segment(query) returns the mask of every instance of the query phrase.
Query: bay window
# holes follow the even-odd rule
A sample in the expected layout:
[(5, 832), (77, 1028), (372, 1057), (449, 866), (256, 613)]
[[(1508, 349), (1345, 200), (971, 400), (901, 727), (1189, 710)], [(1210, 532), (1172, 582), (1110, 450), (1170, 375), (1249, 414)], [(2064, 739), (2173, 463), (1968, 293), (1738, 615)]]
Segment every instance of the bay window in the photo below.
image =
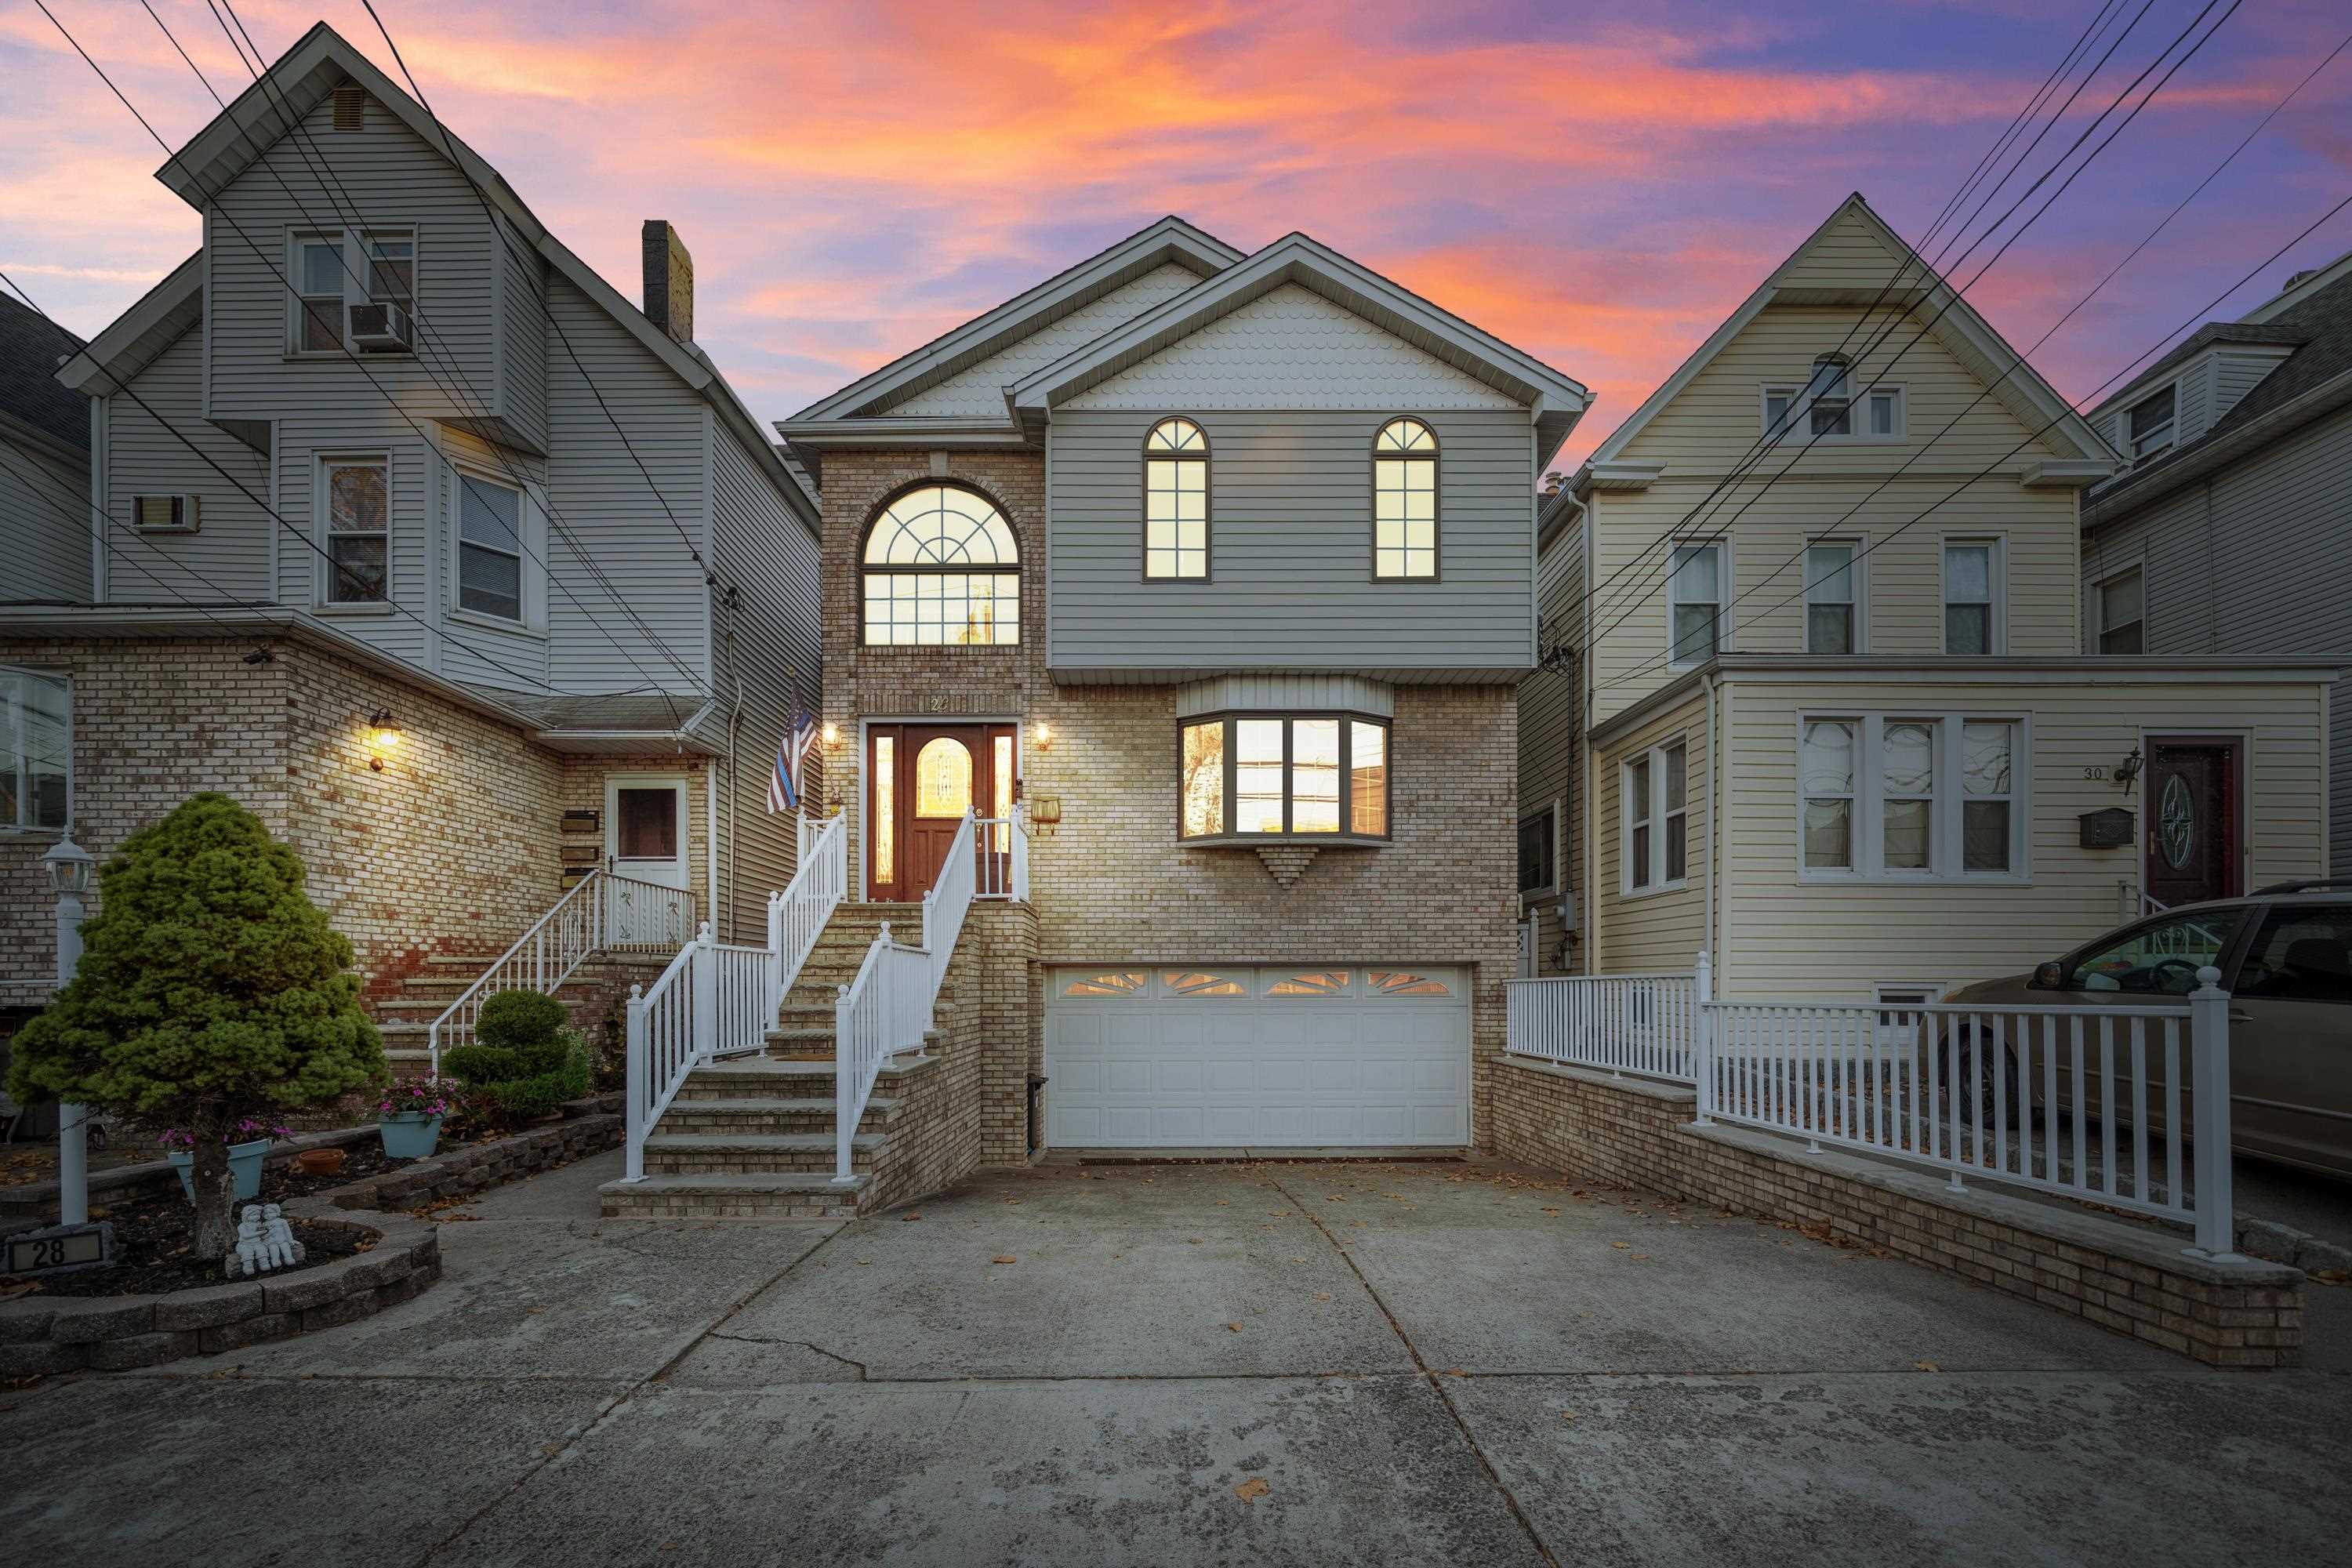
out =
[(2024, 725), (2017, 719), (1965, 716), (1854, 714), (1806, 717), (1800, 724), (1798, 770), (1799, 866), (1802, 876), (1894, 879), (2021, 876), (2024, 848), (2021, 788)]
[(1328, 714), (1238, 714), (1186, 721), (1181, 727), (1179, 750), (1179, 836), (1185, 840), (1224, 838), (1386, 838), (1390, 831), (1390, 724), (1385, 721), (1332, 712)]
[(70, 822), (70, 688), (65, 676), (0, 666), (0, 832), (65, 829)]
[(1688, 774), (1686, 742), (1677, 739), (1654, 747), (1625, 761), (1621, 771), (1622, 861), (1621, 888), (1627, 896), (1683, 886), (1688, 875)]

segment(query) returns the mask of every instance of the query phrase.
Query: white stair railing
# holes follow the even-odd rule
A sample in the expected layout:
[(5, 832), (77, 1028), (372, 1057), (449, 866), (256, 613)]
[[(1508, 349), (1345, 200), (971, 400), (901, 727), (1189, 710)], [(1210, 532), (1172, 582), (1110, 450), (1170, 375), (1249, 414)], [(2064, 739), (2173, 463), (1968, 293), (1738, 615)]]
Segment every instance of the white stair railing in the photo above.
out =
[(935, 1004), (976, 889), (977, 821), (968, 811), (957, 830), (931, 890), (923, 900), (923, 944), (916, 947), (897, 942), (887, 921), (868, 949), (854, 981), (839, 990), (835, 1015), (836, 1093), (836, 1184), (853, 1182), (853, 1139), (883, 1064), (890, 1057), (919, 1049), (935, 1021)]
[(472, 1043), (482, 1004), (500, 991), (525, 989), (551, 994), (590, 957), (611, 945), (682, 945), (692, 934), (692, 894), (614, 874), (597, 867), (572, 887), (436, 1018), (426, 1032), (430, 1071), (437, 1079), (442, 1051)]
[(799, 856), (795, 876), (785, 889), (771, 895), (768, 906), (768, 946), (773, 957), (772, 986), (779, 1007), (834, 912), (847, 895), (847, 866), (845, 818), (837, 813), (812, 831), (804, 820), (800, 826)]
[(1017, 810), (1012, 816), (977, 819), (975, 897), (981, 900), (1026, 901), (1029, 898), (1029, 837), (1027, 825)]
[(633, 985), (627, 1005), (625, 1113), (627, 1181), (643, 1180), (644, 1141), (696, 1067), (718, 1058), (761, 1048), (775, 1015), (772, 954), (768, 948), (718, 943), (707, 923), (649, 988)]

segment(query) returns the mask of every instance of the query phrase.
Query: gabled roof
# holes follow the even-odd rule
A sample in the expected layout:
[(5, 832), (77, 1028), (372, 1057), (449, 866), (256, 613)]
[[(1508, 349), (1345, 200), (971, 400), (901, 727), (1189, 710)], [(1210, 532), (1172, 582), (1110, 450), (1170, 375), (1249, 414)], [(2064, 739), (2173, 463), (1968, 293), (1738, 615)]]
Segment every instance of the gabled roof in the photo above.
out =
[(55, 381), (72, 393), (106, 396), (138, 374), (203, 318), (203, 272), (201, 250), (183, 262), (53, 374)]
[(1018, 382), (1007, 395), (1013, 412), (1026, 424), (1048, 419), (1054, 407), (1158, 353), (1200, 328), (1281, 287), (1297, 284), (1534, 409), (1545, 454), (1555, 449), (1592, 399), (1584, 385), (1299, 232), (1292, 234)]
[(2107, 521), (2121, 509), (2140, 506), (2244, 449), (2352, 400), (2352, 268), (2339, 261), (2291, 290), (2295, 298), (2278, 309), (2274, 300), (2258, 309), (2259, 321), (2207, 324), (2105, 405), (2122, 403), (2148, 383), (2213, 343), (2242, 342), (2287, 346), (2286, 355), (2201, 435), (2120, 476), (2087, 499), (2085, 523)]
[(780, 430), (795, 438), (819, 435), (819, 426), (882, 416), (885, 409), (991, 356), (1067, 314), (1171, 262), (1206, 277), (1227, 268), (1243, 258), (1240, 251), (1171, 214), (1034, 288), (892, 362), (777, 424)]
[[(431, 146), (451, 159), (529, 247), (613, 318), (645, 348), (705, 399), (753, 452), (755, 459), (801, 520), (814, 531), (818, 518), (814, 499), (788, 468), (765, 430), (702, 353), (671, 339), (552, 235), (494, 167), (443, 125), (333, 28), (320, 21), (158, 169), (157, 179), (201, 213), (218, 191), (247, 170), (285, 133), (288, 123), (307, 115), (345, 80), (356, 83)], [(121, 342), (111, 327), (96, 342), (134, 351), (142, 333)], [(177, 272), (124, 318), (129, 321), (182, 277)], [(85, 383), (98, 367), (75, 367)], [(100, 363), (112, 365), (112, 355), (99, 354)]]
[[(2090, 426), (1989, 323), (1878, 216), (1858, 191), (1849, 195), (1592, 454), (1577, 478), (1579, 489), (1590, 484), (1591, 468), (1611, 463), (1743, 331), (1769, 307), (1777, 304), (1880, 304), (1907, 308), (1945, 348), (1991, 390), (1990, 394), (2031, 429), (2051, 426), (2042, 439), (2057, 447), (2064, 457), (2112, 461), (2114, 454)], [(1899, 261), (1894, 271), (1863, 288), (1809, 285), (1798, 272), (1830, 236), (1847, 223), (1856, 223)]]
[(82, 340), (30, 307), (0, 293), (0, 417), (76, 452), (86, 452), (89, 442), (89, 416), (87, 405), (60, 386), (55, 378), (58, 359), (79, 352)]

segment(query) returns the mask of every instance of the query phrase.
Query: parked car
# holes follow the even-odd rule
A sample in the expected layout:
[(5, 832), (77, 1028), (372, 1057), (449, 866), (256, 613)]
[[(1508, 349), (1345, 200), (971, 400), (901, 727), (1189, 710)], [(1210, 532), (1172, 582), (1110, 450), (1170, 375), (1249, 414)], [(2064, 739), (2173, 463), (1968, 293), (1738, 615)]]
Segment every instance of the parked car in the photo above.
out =
[[(2312, 881), (2278, 884), (2250, 895), (2172, 909), (2121, 927), (2024, 974), (1968, 985), (1948, 998), (1957, 1005), (2130, 1005), (2188, 998), (2203, 966), (2216, 967), (2230, 995), (2232, 1144), (2236, 1151), (2305, 1167), (2352, 1176), (2352, 882)], [(2151, 1125), (2161, 1125), (2160, 1094), (2148, 1112)], [(2095, 1119), (2100, 1110), (2095, 1100), (2085, 1109)], [(2074, 1109), (2062, 1094), (2058, 1110)], [(2151, 1086), (2163, 1083), (2152, 1066)]]

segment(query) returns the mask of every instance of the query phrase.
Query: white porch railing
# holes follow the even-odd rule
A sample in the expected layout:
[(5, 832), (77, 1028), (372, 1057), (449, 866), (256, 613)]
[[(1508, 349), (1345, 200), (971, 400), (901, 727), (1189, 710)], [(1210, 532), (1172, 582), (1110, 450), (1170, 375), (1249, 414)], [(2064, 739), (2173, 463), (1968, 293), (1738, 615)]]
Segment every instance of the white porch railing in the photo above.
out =
[(427, 1028), (429, 1069), (436, 1079), (442, 1051), (472, 1043), (482, 1003), (499, 992), (522, 988), (551, 994), (588, 958), (607, 948), (675, 946), (687, 942), (693, 930), (694, 900), (690, 892), (618, 876), (598, 867), (568, 889), (517, 942), (455, 999)]
[(1956, 1186), (1975, 1176), (2193, 1226), (2196, 1250), (2219, 1257), (2233, 1251), (2229, 1000), (2214, 967), (2200, 968), (2197, 990), (2181, 1003), (1894, 1005), (1844, 1001), (1729, 1001), (1711, 998), (1704, 953), (1691, 976), (1584, 976), (1507, 983), (1509, 1049), (1516, 1054), (1695, 1083), (1697, 1122), (1729, 1121), (1937, 1169)]
[[(923, 942), (919, 947), (898, 943), (887, 922), (867, 950), (855, 980), (839, 990), (835, 1016), (836, 1093), (836, 1184), (853, 1181), (853, 1137), (885, 1060), (893, 1056), (919, 1050), (933, 1024), (936, 1000), (976, 890), (978, 820), (966, 813), (923, 904)], [(1017, 838), (1018, 826), (1005, 825)]]
[(1018, 810), (1010, 817), (976, 819), (975, 899), (1022, 901), (1029, 900), (1029, 834), (1024, 816)]
[(846, 894), (847, 865), (844, 819), (836, 815), (815, 828), (801, 824), (799, 863), (791, 885), (769, 898), (767, 946), (718, 944), (706, 923), (650, 988), (634, 986), (626, 1007), (626, 1181), (643, 1180), (643, 1142), (694, 1068), (704, 1062), (762, 1049), (781, 1005), (833, 912)]
[(2122, 879), (2117, 882), (2120, 922), (2127, 923), (2146, 916), (2168, 911), (2172, 906), (2149, 895), (2137, 884), (2127, 879)]
[(1507, 1037), (1512, 1052), (1554, 1061), (1691, 1082), (1699, 1005), (1705, 998), (1696, 973), (1516, 979), (1506, 983)]

